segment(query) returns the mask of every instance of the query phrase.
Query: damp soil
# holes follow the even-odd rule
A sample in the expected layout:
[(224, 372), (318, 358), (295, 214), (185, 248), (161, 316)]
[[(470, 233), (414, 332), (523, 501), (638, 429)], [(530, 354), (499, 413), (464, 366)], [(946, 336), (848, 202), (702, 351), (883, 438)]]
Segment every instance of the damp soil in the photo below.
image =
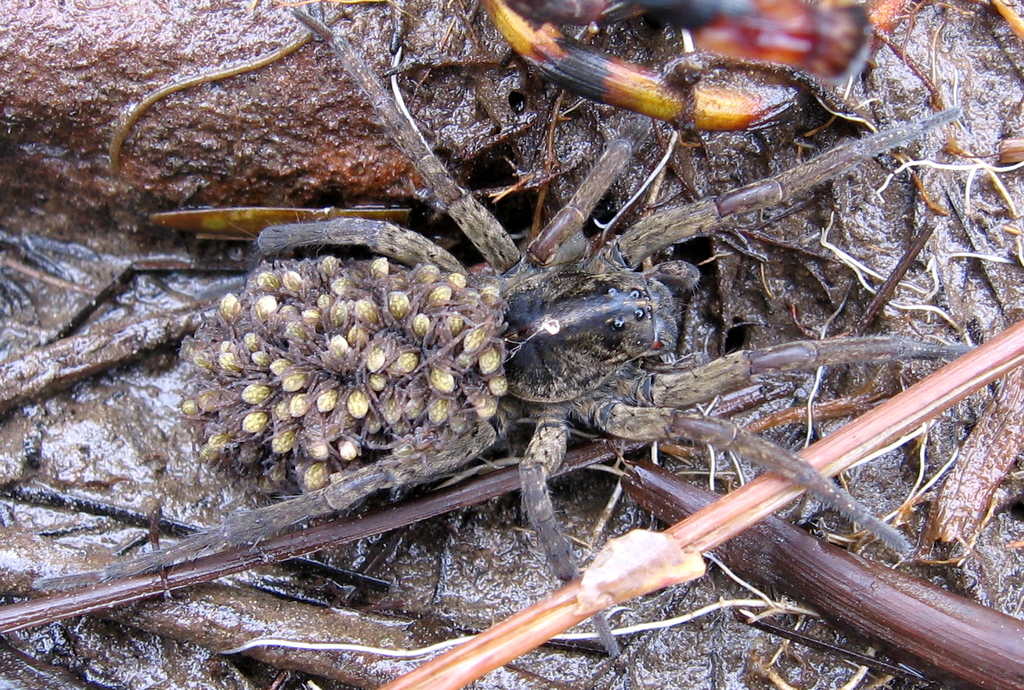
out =
[[(248, 264), (253, 251), (245, 244), (202, 240), (151, 225), (148, 214), (188, 207), (385, 204), (411, 207), (415, 227), (473, 264), (477, 255), (425, 200), (421, 182), (383, 134), (327, 49), (312, 44), (251, 73), (182, 89), (148, 107), (126, 136), (117, 170), (111, 170), (109, 146), (120, 118), (156, 88), (253, 60), (296, 38), (297, 26), (286, 11), (239, 2), (43, 3), (14, 0), (0, 38), (0, 358), (29, 357), (112, 277), (136, 260)], [(231, 657), (219, 653), (254, 635), (335, 639), (342, 634), (369, 646), (414, 647), (481, 630), (556, 588), (513, 494), (322, 554), (325, 562), (389, 581), (383, 593), (278, 566), (138, 604), (8, 635), (0, 675), (14, 687), (32, 687), (20, 652), (52, 686), (127, 688), (269, 687), (287, 669), (283, 687), (375, 687), (416, 664), (356, 653), (265, 651)], [(701, 262), (703, 280), (685, 309), (681, 350), (711, 356), (798, 339), (856, 333), (887, 333), (981, 343), (1024, 317), (1021, 228), (1008, 201), (1024, 202), (1020, 173), (1001, 174), (1005, 198), (987, 176), (920, 168), (919, 189), (904, 174), (876, 195), (895, 163), (886, 155), (775, 212), (673, 250), (675, 257)], [(136, 548), (149, 531), (103, 515), (27, 499), (48, 492), (201, 526), (269, 500), (254, 488), (200, 462), (177, 408), (186, 377), (173, 334), (162, 344), (41, 389), (0, 416), (0, 594), (10, 603), (31, 595), (35, 577), (97, 568), (112, 550)], [(380, 73), (388, 69), (393, 44), (404, 48), (397, 78), (421, 129), (461, 180), (486, 199), (520, 180), (523, 189), (491, 203), (513, 233), (527, 233), (538, 202), (544, 215), (559, 207), (623, 118), (613, 110), (558, 93), (515, 58), (477, 7), (412, 0), (398, 13), (384, 6), (356, 5), (341, 24)], [(1002, 18), (980, 5), (961, 3), (914, 8), (844, 98), (879, 126), (925, 117), (939, 103), (965, 109), (954, 152), (941, 132), (907, 146), (907, 155), (963, 164), (963, 152), (990, 163), (1001, 139), (1024, 134), (1024, 47)], [(619, 659), (574, 649), (543, 648), (478, 681), (479, 688), (768, 688), (774, 672), (796, 688), (840, 688), (856, 671), (839, 653), (789, 644), (720, 612), (687, 624), (626, 639)], [(858, 133), (854, 125), (833, 121), (810, 97), (797, 96), (786, 120), (757, 132), (684, 135), (660, 184), (659, 204), (684, 203), (785, 169)], [(965, 537), (972, 545), (924, 545), (930, 560), (901, 568), (1006, 613), (1020, 616), (1024, 561), (1012, 544), (1024, 539), (1018, 444), (983, 524)], [(940, 418), (923, 446), (891, 452), (850, 474), (851, 490), (878, 515), (898, 507), (920, 474), (930, 479), (952, 458), (999, 389), (992, 387)], [(205, 307), (237, 283), (238, 276), (172, 271), (136, 277), (83, 326), (85, 333)], [(608, 537), (658, 523), (625, 498), (601, 521), (616, 481), (605, 472), (585, 472), (552, 483), (558, 517), (586, 561)], [(615, 624), (667, 619), (724, 598), (748, 598), (747, 592), (717, 571), (697, 582), (649, 596), (615, 615)], [(932, 364), (862, 366), (827, 372), (818, 399), (892, 393), (934, 369)], [(598, 34), (596, 44), (630, 59), (661, 63), (676, 48), (679, 38), (640, 18)], [(934, 233), (905, 282), (879, 316), (864, 324), (872, 293), (926, 226)], [(609, 218), (663, 154), (671, 132), (660, 126), (599, 209)], [(765, 403), (738, 416), (741, 423), (805, 402), (814, 379), (796, 376), (766, 385)], [(811, 501), (785, 511), (787, 519), (816, 529), (848, 529), (834, 515)], [(813, 634), (864, 652), (865, 643), (811, 621)], [(797, 448), (807, 433), (803, 425), (774, 428), (771, 440)], [(907, 534), (923, 533), (934, 491), (911, 514)], [(676, 466), (706, 484), (706, 457)], [(825, 435), (843, 421), (818, 423), (814, 435)]]

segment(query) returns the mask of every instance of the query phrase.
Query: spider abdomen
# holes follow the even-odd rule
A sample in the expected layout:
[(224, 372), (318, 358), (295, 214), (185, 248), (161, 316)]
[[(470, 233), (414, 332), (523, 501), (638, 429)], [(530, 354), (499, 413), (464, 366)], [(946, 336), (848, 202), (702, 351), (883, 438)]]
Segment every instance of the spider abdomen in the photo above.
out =
[(345, 261), (329, 256), (316, 260), (270, 262), (255, 269), (241, 295), (225, 295), (214, 318), (185, 343), (182, 354), (198, 368), (181, 408), (192, 421), (202, 459), (222, 461), (256, 476), (267, 491), (288, 488), (317, 489), (368, 451), (379, 450), (410, 458), (435, 450), (496, 413), (498, 398), (508, 390), (504, 369), (504, 302), (496, 279), (443, 271), (430, 264), (409, 269), (381, 259), (365, 262)]

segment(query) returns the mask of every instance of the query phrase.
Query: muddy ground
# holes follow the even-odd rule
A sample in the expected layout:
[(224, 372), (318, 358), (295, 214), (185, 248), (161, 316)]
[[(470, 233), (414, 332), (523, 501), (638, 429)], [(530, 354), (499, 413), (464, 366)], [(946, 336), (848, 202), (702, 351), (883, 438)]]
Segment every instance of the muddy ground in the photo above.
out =
[[(28, 356), (114, 275), (138, 259), (246, 263), (249, 245), (202, 240), (154, 226), (148, 214), (186, 207), (256, 205), (311, 207), (368, 203), (411, 206), (414, 225), (472, 264), (479, 257), (426, 203), (419, 184), (323, 45), (306, 45), (260, 70), (174, 92), (145, 111), (120, 148), (120, 169), (111, 171), (109, 146), (119, 118), (155, 88), (262, 56), (300, 35), (287, 11), (240, 2), (42, 3), (14, 0), (0, 32), (0, 308), (0, 359)], [(391, 582), (384, 594), (277, 566), (108, 612), (8, 635), (0, 670), (14, 687), (263, 688), (289, 668), (283, 687), (374, 687), (416, 664), (351, 653), (218, 654), (250, 635), (354, 637), (366, 645), (413, 647), (485, 628), (556, 587), (513, 494), (322, 554), (325, 561)], [(876, 195), (895, 162), (886, 155), (772, 214), (673, 250), (673, 256), (701, 262), (704, 279), (685, 310), (681, 350), (717, 356), (726, 350), (857, 332), (894, 334), (972, 344), (984, 342), (1024, 316), (1021, 230), (1012, 205), (1024, 200), (1019, 172), (1000, 174), (1004, 197), (985, 174), (920, 168), (918, 187), (904, 174)], [(148, 532), (103, 515), (46, 505), (25, 496), (42, 490), (201, 526), (267, 500), (253, 488), (199, 462), (178, 410), (180, 390), (188, 374), (172, 336), (164, 344), (65, 386), (49, 386), (0, 416), (0, 478), (9, 496), (0, 500), (0, 590), (12, 603), (30, 594), (34, 577), (97, 567), (109, 550), (134, 544)], [(545, 181), (543, 213), (558, 209), (621, 120), (615, 110), (562, 95), (515, 59), (476, 5), (413, 0), (399, 12), (377, 4), (351, 7), (341, 25), (381, 73), (395, 43), (404, 49), (400, 81), (415, 119), (460, 179), (484, 198), (521, 180), (525, 188), (493, 204), (513, 233), (526, 232)], [(901, 22), (842, 98), (878, 126), (921, 118), (940, 106), (962, 106), (961, 126), (908, 145), (907, 155), (947, 163), (993, 162), (1000, 140), (1024, 134), (1024, 45), (987, 5), (923, 5)], [(617, 660), (585, 651), (544, 648), (484, 678), (479, 688), (763, 688), (840, 688), (855, 675), (857, 666), (833, 652), (793, 645), (739, 622), (727, 610), (682, 626), (628, 637)], [(751, 134), (684, 134), (661, 185), (658, 203), (681, 203), (770, 175), (858, 133), (856, 125), (832, 122), (814, 100), (798, 94), (786, 120)], [(926, 491), (903, 530), (921, 543), (920, 560), (900, 568), (1001, 611), (1020, 616), (1024, 563), (1012, 544), (1024, 538), (1018, 445), (1010, 444), (1007, 475), (991, 500), (979, 498), (986, 522), (952, 545), (934, 545), (922, 536), (937, 490)], [(951, 459), (999, 389), (994, 386), (943, 415), (926, 437), (849, 473), (851, 490), (878, 515), (899, 507), (921, 476), (930, 481)], [(600, 518), (616, 485), (612, 474), (590, 471), (553, 483), (559, 518), (586, 560), (606, 538), (655, 522), (630, 500), (619, 500), (606, 523)], [(83, 328), (87, 332), (192, 308), (237, 284), (237, 278), (175, 271), (137, 277)], [(649, 597), (616, 616), (616, 625), (672, 617), (723, 598), (747, 598), (745, 592), (713, 567), (711, 576)], [(936, 368), (916, 363), (829, 369), (817, 394), (819, 401), (892, 393)], [(660, 65), (677, 49), (679, 37), (637, 18), (595, 36), (595, 45), (629, 58)], [(870, 324), (862, 321), (873, 294), (918, 234), (929, 225), (934, 234), (885, 309)], [(814, 379), (795, 375), (772, 383), (759, 393), (766, 402), (737, 416), (742, 424), (805, 403)], [(671, 130), (661, 125), (599, 209), (608, 218), (666, 150)], [(787, 519), (822, 531), (849, 532), (848, 526), (814, 501), (787, 510)], [(798, 449), (807, 435), (803, 424), (773, 428), (771, 439)], [(810, 621), (814, 635), (863, 651), (866, 644)], [(829, 226), (828, 242), (878, 275), (859, 275), (820, 239)], [(674, 462), (706, 486), (705, 457)], [(735, 472), (719, 466), (718, 486), (736, 484)], [(42, 667), (32, 682), (19, 651)], [(845, 420), (817, 423), (814, 436), (825, 435)], [(864, 553), (889, 563), (893, 555), (869, 546)]]

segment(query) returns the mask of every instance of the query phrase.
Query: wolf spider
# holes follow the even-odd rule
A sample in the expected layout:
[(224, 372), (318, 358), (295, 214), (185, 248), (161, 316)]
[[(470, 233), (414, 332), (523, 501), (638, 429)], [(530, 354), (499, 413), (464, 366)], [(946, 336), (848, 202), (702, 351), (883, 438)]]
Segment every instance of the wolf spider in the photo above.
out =
[[(262, 265), (252, 273), (246, 293), (224, 298), (218, 314), (184, 350), (205, 373), (183, 406), (200, 427), (203, 456), (222, 458), (303, 486), (302, 495), (223, 520), (222, 525), (171, 546), (108, 567), (97, 576), (111, 578), (157, 569), (224, 546), (252, 543), (309, 518), (349, 508), (374, 491), (426, 482), (460, 467), (495, 444), (511, 420), (529, 418), (537, 425), (519, 465), (525, 509), (560, 578), (575, 575), (568, 544), (558, 529), (546, 487), (548, 476), (565, 456), (571, 423), (617, 438), (652, 442), (683, 439), (732, 451), (798, 483), (899, 550), (907, 549), (906, 539), (792, 453), (721, 419), (688, 413), (686, 409), (770, 373), (834, 364), (949, 355), (950, 348), (906, 339), (875, 337), (798, 342), (762, 350), (737, 352), (697, 368), (673, 367), (679, 299), (698, 279), (694, 266), (673, 260), (640, 272), (637, 266), (657, 252), (694, 235), (707, 234), (728, 217), (778, 204), (877, 154), (954, 119), (951, 111), (847, 144), (790, 171), (710, 199), (652, 214), (603, 246), (590, 249), (578, 228), (649, 129), (640, 123), (609, 144), (572, 203), (521, 251), (487, 211), (452, 179), (395, 100), (347, 41), (311, 17), (295, 14), (332, 47), (371, 102), (389, 132), (494, 271), (494, 275), (470, 275), (454, 256), (420, 235), (382, 221), (343, 219), (266, 229), (258, 241), (264, 254), (309, 245), (360, 245), (385, 258), (361, 263), (332, 257)], [(375, 454), (376, 460), (358, 464), (357, 458)]]

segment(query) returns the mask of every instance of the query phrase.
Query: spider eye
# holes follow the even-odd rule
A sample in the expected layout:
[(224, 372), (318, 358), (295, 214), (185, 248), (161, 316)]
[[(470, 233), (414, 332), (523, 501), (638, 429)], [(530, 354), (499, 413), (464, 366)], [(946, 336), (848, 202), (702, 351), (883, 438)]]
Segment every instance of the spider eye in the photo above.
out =
[(645, 311), (642, 309), (636, 309), (634, 312), (634, 316), (637, 321), (642, 321), (645, 315)]
[(620, 331), (625, 328), (626, 320), (620, 316), (616, 316), (610, 323), (611, 328), (616, 331)]
[(610, 287), (607, 292), (607, 296), (613, 297), (618, 294), (618, 290), (614, 287)]
[(642, 295), (641, 291), (637, 289), (633, 289), (630, 293), (631, 298), (635, 300), (640, 298)]

